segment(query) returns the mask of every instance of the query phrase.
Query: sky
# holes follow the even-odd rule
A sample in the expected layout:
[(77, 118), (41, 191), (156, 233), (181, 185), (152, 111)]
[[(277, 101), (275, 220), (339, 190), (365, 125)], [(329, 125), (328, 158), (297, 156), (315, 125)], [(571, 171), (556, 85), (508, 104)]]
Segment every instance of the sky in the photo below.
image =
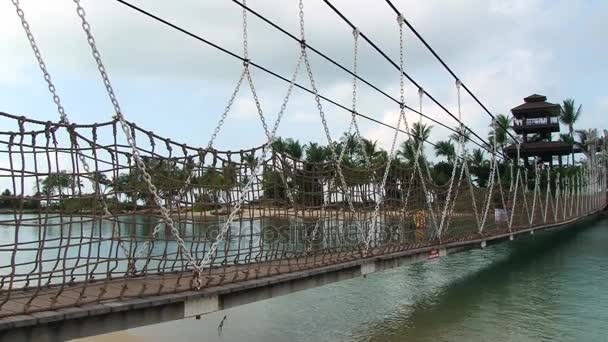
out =
[[(606, 90), (608, 45), (604, 43), (608, 25), (608, 2), (599, 0), (393, 0), (394, 4), (493, 114), (507, 113), (532, 93), (544, 94), (554, 104), (573, 97), (584, 109), (578, 128), (608, 128), (608, 94)], [(98, 46), (126, 118), (144, 128), (176, 141), (202, 147), (206, 145), (228, 101), (242, 70), (242, 62), (228, 55), (150, 19), (115, 1), (82, 0)], [(105, 122), (113, 113), (71, 0), (22, 0), (21, 4), (71, 121), (79, 123)], [(0, 111), (41, 120), (57, 121), (58, 115), (11, 2), (1, 1), (0, 9)], [(183, 27), (237, 54), (242, 55), (242, 9), (230, 0), (130, 0), (134, 4)], [(306, 42), (350, 69), (353, 62), (353, 37), (351, 29), (321, 0), (304, 0)], [(395, 15), (384, 1), (334, 0), (333, 4), (396, 62), (399, 57), (399, 31)], [(404, 38), (405, 71), (453, 113), (457, 114), (457, 96), (454, 80), (407, 29)], [(251, 60), (285, 77), (293, 73), (299, 51), (299, 45), (259, 19), (248, 15), (249, 56)], [(249, 88), (243, 85), (214, 145), (219, 149), (240, 149), (263, 144), (264, 135)], [(313, 96), (295, 89), (277, 134), (307, 142), (327, 143)], [(359, 75), (395, 98), (399, 97), (399, 73), (362, 39), (359, 43)], [(320, 93), (349, 108), (352, 100), (352, 77), (311, 52), (311, 64)], [(396, 124), (399, 110), (398, 105), (364, 84), (358, 84), (357, 107), (359, 112), (389, 124)], [(249, 0), (248, 5), (293, 34), (299, 33), (297, 0)], [(274, 123), (288, 84), (253, 68), (252, 74), (265, 115)], [(462, 121), (483, 137), (487, 136), (491, 119), (470, 97), (462, 95)], [(329, 132), (334, 139), (342, 135), (349, 125), (350, 113), (323, 101)], [(393, 131), (360, 118), (362, 134), (388, 149)], [(458, 126), (456, 121), (425, 98), (422, 112), (449, 126)], [(418, 108), (417, 87), (405, 82), (406, 104)], [(430, 141), (443, 140), (449, 132), (435, 125)], [(16, 130), (14, 122), (2, 119), (0, 131)], [(408, 124), (420, 120), (417, 114), (407, 112)], [(308, 80), (302, 72), (297, 81), (308, 87)]]

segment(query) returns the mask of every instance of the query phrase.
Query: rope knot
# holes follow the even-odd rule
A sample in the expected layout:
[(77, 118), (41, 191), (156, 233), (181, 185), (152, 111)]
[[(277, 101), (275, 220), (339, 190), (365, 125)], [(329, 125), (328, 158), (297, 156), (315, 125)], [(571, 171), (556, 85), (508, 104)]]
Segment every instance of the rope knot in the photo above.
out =
[(25, 116), (24, 118), (23, 116), (18, 119), (18, 124), (20, 133), (24, 133), (25, 131), (25, 126), (24, 128), (25, 120)]
[(136, 272), (135, 259), (129, 259), (128, 264), (127, 274), (130, 276), (135, 276)]
[(303, 50), (306, 49), (306, 41), (303, 37), (303, 39), (299, 40), (300, 45)]
[(92, 128), (92, 135), (93, 141), (97, 141), (98, 137), (98, 133), (97, 135), (98, 129), (98, 125), (99, 124), (95, 123)]
[(418, 90), (418, 94), (421, 99), (424, 96), (425, 92), (423, 88), (421, 86)]
[(243, 61), (243, 66), (245, 67), (249, 67), (250, 61), (248, 58), (244, 58)]
[(462, 81), (461, 83), (460, 79), (456, 79), (455, 84), (457, 88), (460, 88), (462, 85)]
[(359, 29), (358, 28), (354, 28), (352, 34), (353, 32), (353, 36), (356, 40), (359, 37), (360, 33)]

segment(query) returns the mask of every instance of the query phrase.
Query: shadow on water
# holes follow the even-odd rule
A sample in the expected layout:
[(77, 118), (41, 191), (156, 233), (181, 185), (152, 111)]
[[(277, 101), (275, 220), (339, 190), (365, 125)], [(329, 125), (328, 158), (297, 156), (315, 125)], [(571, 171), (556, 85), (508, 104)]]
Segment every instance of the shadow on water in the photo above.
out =
[[(597, 220), (589, 219), (563, 229), (539, 233), (505, 244), (494, 246), (485, 251), (476, 250), (451, 258), (483, 258), (482, 253), (490, 253), (493, 260), (472, 273), (453, 279), (446, 284), (426, 293), (424, 297), (416, 300), (414, 304), (403, 307), (394, 315), (387, 320), (370, 324), (365, 326), (366, 333), (362, 334), (360, 340), (373, 341), (401, 341), (405, 339), (415, 341), (453, 341), (454, 328), (468, 318), (477, 315), (481, 305), (485, 305), (484, 301), (497, 301), (495, 309), (499, 311), (514, 297), (520, 295), (508, 287), (521, 277), (527, 277), (526, 273), (537, 271), (537, 278), (523, 280), (543, 283), (552, 281), (551, 273), (543, 274), (543, 260), (554, 258), (557, 250), (572, 242), (581, 232), (596, 224)], [(466, 265), (449, 265), (454, 263), (448, 257), (436, 265), (454, 273), (461, 272)], [(539, 303), (535, 303), (535, 310), (547, 310), (554, 304), (551, 298), (545, 298)], [(413, 267), (414, 278), (425, 278), (424, 267)], [(505, 317), (514, 313), (505, 313)]]

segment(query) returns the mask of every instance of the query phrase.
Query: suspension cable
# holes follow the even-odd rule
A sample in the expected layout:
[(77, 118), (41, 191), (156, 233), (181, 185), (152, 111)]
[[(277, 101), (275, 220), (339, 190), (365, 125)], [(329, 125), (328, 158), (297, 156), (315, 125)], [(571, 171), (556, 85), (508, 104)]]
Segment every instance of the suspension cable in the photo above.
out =
[[(401, 105), (400, 101), (394, 97), (382, 90), (377, 86), (368, 81), (352, 70), (350, 70), (324, 53), (305, 42), (305, 46), (310, 50), (340, 69), (349, 74), (397, 104)], [(257, 17), (264, 22), (271, 26), (296, 42), (301, 42), (296, 36), (258, 12), (237, 0), (232, 0), (233, 2)], [(404, 104), (404, 108), (438, 125), (447, 129), (456, 134), (460, 134), (458, 130), (453, 128), (438, 120), (433, 118), (419, 110), (417, 110), (408, 105)], [(488, 152), (492, 151), (487, 147), (474, 140), (470, 140), (472, 143)], [(359, 33), (357, 28), (353, 28), (353, 31)]]
[[(199, 35), (193, 33), (177, 25), (155, 15), (124, 0), (115, 0), (118, 2), (150, 18), (174, 29), (201, 42), (210, 46), (243, 62), (246, 60), (243, 57), (206, 39)], [(276, 78), (288, 83), (291, 80), (265, 67), (250, 60), (248, 60), (249, 65), (265, 72)], [(372, 122), (379, 124), (388, 128), (395, 129), (395, 126), (386, 123), (356, 111), (354, 114)], [(318, 94), (319, 98), (332, 104), (333, 105), (346, 111), (352, 114), (352, 109), (329, 98), (321, 94)], [(310, 94), (314, 95), (314, 91), (298, 83), (294, 83), (294, 86)], [(412, 136), (411, 132), (405, 131), (400, 129), (399, 131), (411, 137)], [(424, 141), (435, 148), (437, 145), (429, 141)], [(457, 133), (458, 131), (448, 126), (445, 127)], [(420, 114), (418, 111), (414, 110), (413, 111)], [(358, 79), (363, 81), (360, 77)], [(304, 45), (308, 48), (307, 44)], [(443, 126), (440, 122), (439, 124)]]
[[(367, 36), (361, 31), (361, 37), (369, 44), (396, 69), (399, 70), (398, 64), (394, 61)], [(445, 112), (460, 124), (464, 124), (442, 104), (430, 94), (426, 90), (424, 94)], [(323, 0), (342, 20), (352, 28), (357, 27), (328, 0)], [(487, 146), (487, 151), (491, 151), (491, 144), (474, 131), (465, 125), (463, 132), (456, 132), (459, 134), (466, 134), (467, 130)], [(404, 76), (419, 89), (423, 87), (418, 83), (408, 74), (404, 72)], [(501, 153), (506, 161), (509, 157)]]
[[(418, 32), (404, 17), (404, 22), (406, 25), (427, 48), (433, 55), (451, 75), (455, 80), (461, 80), (444, 61)], [(496, 120), (496, 118), (478, 98), (469, 89), (465, 84), (461, 82), (462, 87), (481, 107), (492, 119)], [(390, 0), (385, 0), (391, 8), (397, 15), (401, 15), (401, 13), (394, 5)], [(515, 140), (515, 137), (508, 131), (508, 127), (504, 127), (501, 122), (496, 122), (502, 129), (506, 131), (509, 136)]]

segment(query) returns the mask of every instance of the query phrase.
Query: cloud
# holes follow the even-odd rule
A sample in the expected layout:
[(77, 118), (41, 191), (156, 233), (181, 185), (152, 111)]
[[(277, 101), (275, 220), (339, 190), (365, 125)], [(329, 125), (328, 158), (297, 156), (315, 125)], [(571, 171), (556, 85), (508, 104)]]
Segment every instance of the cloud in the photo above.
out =
[[(494, 113), (505, 113), (532, 92), (546, 93), (553, 101), (576, 95), (578, 101), (590, 105), (598, 96), (599, 83), (608, 76), (603, 65), (607, 53), (605, 44), (598, 44), (608, 25), (600, 16), (607, 4), (584, 4), (561, 0), (496, 0), (430, 1), (402, 0), (394, 1), (416, 28), (488, 107)], [(128, 108), (145, 107), (148, 111), (146, 118), (157, 116), (162, 119), (146, 120), (146, 128), (174, 134), (174, 126), (165, 124), (161, 111), (147, 103), (174, 96), (166, 105), (180, 106), (172, 121), (177, 122), (200, 117), (201, 111), (206, 111), (203, 130), (211, 130), (226, 103), (242, 64), (238, 60), (151, 20), (116, 2), (85, 1), (87, 14), (107, 68), (117, 87), (130, 89), (143, 83), (148, 85), (145, 96), (134, 98), (127, 92)], [(52, 75), (68, 74), (81, 81), (99, 80), (72, 1), (32, 2), (22, 4)], [(185, 0), (178, 3), (158, 0), (132, 0), (136, 4), (238, 54), (242, 54), (241, 8), (230, 1), (205, 1)], [(0, 21), (4, 23), (0, 37), (0, 54), (5, 57), (0, 67), (0, 85), (27, 92), (33, 82), (42, 82), (26, 39), (10, 2), (1, 2)], [(352, 65), (352, 31), (320, 0), (305, 0), (306, 41), (350, 69)], [(457, 110), (454, 80), (411, 33), (405, 30), (405, 70), (456, 116)], [(398, 60), (398, 27), (394, 13), (384, 3), (372, 6), (366, 0), (334, 0), (334, 4), (394, 60)], [(250, 58), (287, 78), (292, 73), (298, 54), (298, 44), (249, 14), (248, 21)], [(304, 140), (325, 141), (315, 104), (309, 94), (295, 90), (280, 132)], [(395, 69), (362, 40), (359, 52), (360, 74), (396, 99), (399, 95), (399, 76)], [(319, 91), (347, 107), (351, 105), (352, 77), (310, 52), (311, 60)], [(256, 0), (247, 4), (297, 36), (298, 30), (297, 1)], [(252, 67), (253, 74), (264, 111), (272, 121), (279, 109), (287, 85)], [(399, 109), (395, 103), (359, 82), (358, 111), (383, 121), (397, 121), (389, 115)], [(250, 125), (257, 115), (246, 85), (237, 97), (230, 119), (242, 121), (250, 126), (227, 125), (235, 130), (262, 128)], [(463, 96), (463, 121), (485, 137), (490, 119), (470, 97)], [(332, 136), (339, 136), (348, 126), (350, 113), (323, 102)], [(457, 122), (426, 98), (423, 111), (451, 128)], [(386, 146), (387, 134), (384, 129), (360, 119), (363, 131)], [(205, 93), (204, 103), (182, 98), (197, 83)], [(185, 140), (198, 141), (201, 128), (186, 127), (177, 134)], [(417, 89), (408, 82), (406, 86), (406, 103), (417, 108)], [(431, 140), (443, 139), (448, 132), (435, 124)], [(303, 72), (297, 82), (309, 85)], [(585, 73), (585, 79), (579, 83), (572, 82)], [(240, 136), (233, 133), (226, 141)], [(410, 121), (418, 120), (414, 114)]]

